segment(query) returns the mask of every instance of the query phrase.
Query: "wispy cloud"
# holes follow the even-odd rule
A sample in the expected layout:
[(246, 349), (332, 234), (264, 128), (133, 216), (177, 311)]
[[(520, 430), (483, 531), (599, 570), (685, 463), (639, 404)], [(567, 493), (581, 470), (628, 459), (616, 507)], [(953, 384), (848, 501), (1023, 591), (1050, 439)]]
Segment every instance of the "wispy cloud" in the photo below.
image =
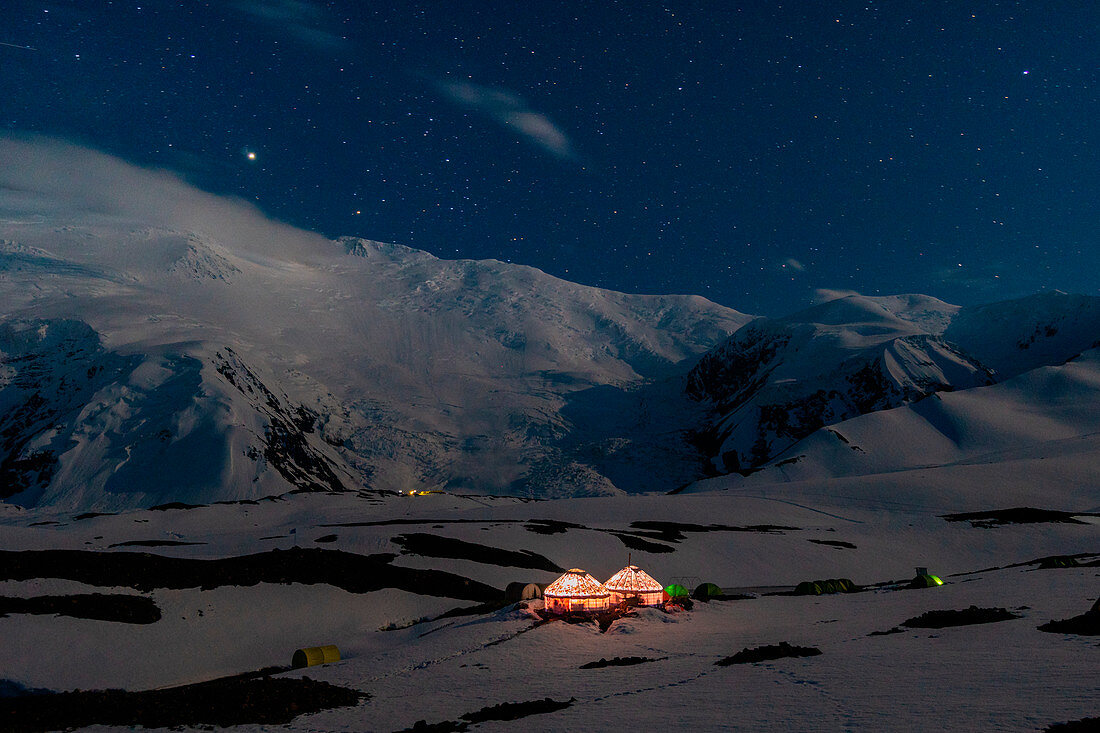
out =
[(328, 16), (317, 6), (304, 0), (239, 0), (232, 5), (238, 10), (267, 25), (273, 30), (281, 32), (309, 45), (324, 49), (334, 49), (344, 45), (346, 39), (324, 28), (329, 22)]
[(560, 159), (576, 159), (576, 154), (573, 145), (563, 131), (545, 115), (532, 109), (522, 97), (506, 90), (479, 85), (464, 81), (436, 80), (437, 87), (452, 101), (496, 121), (512, 130), (518, 135), (532, 142)]
[(787, 258), (780, 264), (783, 268), (798, 272), (802, 272), (806, 269), (802, 262), (793, 258)]
[(0, 136), (0, 217), (14, 220), (47, 221), (63, 225), (74, 222), (89, 223), (101, 218), (131, 220), (137, 225), (159, 227), (187, 233), (203, 234), (260, 256), (291, 259), (315, 256), (329, 248), (322, 237), (269, 219), (248, 202), (209, 194), (197, 189), (170, 172), (142, 168), (106, 154), (52, 138)]
[(819, 288), (814, 291), (814, 303), (819, 304), (842, 298), (861, 295), (858, 291), (845, 289), (837, 289)]

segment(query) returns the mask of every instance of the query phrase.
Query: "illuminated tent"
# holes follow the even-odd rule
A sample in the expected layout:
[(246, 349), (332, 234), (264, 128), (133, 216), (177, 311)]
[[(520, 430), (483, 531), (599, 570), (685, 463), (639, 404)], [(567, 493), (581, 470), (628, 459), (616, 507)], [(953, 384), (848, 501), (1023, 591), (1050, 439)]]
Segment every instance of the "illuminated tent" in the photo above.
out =
[(610, 607), (610, 591), (582, 569), (574, 568), (565, 573), (543, 590), (544, 609), (554, 613), (604, 611)]
[(908, 587), (912, 589), (929, 588), (939, 586), (943, 584), (943, 581), (938, 577), (934, 575), (926, 573), (917, 575), (909, 584)]
[(636, 602), (642, 605), (657, 605), (663, 602), (663, 586), (644, 571), (633, 565), (629, 565), (614, 575), (604, 584), (610, 592), (610, 604), (615, 605), (625, 602)]
[(689, 593), (686, 587), (680, 584), (671, 584), (664, 589), (664, 592), (669, 599), (684, 597), (684, 598), (689, 597)]

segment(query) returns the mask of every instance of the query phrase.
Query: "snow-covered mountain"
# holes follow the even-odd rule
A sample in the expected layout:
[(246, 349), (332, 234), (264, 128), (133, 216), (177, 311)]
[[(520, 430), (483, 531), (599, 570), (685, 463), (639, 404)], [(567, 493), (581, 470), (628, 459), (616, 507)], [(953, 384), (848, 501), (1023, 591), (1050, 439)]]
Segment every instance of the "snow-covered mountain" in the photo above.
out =
[(766, 465), (743, 475), (732, 475), (692, 485), (690, 492), (864, 477), (892, 478), (895, 486), (944, 483), (937, 475), (948, 475), (960, 494), (972, 493), (989, 504), (1012, 505), (1023, 485), (1034, 494), (1045, 494), (1050, 502), (1071, 500), (1095, 482), (1095, 457), (1100, 448), (1100, 350), (1094, 349), (1062, 365), (1038, 368), (991, 386), (951, 393), (940, 393), (908, 405), (858, 416), (816, 430)]
[[(800, 469), (783, 468), (783, 474), (802, 475), (811, 463), (813, 475), (847, 475), (905, 468), (959, 458), (955, 451), (945, 455), (913, 437), (926, 432), (951, 432), (953, 443), (1008, 448), (1094, 429), (1077, 420), (1073, 429), (1051, 429), (1061, 402), (1075, 403), (1084, 416), (1092, 414), (1100, 396), (1080, 379), (1075, 397), (1062, 393), (1056, 401), (1045, 400), (1049, 378), (1035, 371), (1068, 362), (1100, 341), (1100, 298), (1047, 293), (1016, 300), (962, 309), (925, 296), (849, 297), (838, 299), (782, 319), (753, 321), (701, 359), (688, 378), (690, 395), (711, 405), (714, 411), (706, 437), (716, 469), (722, 472), (752, 472), (771, 463), (781, 468), (810, 457)], [(927, 396), (987, 386), (1022, 375), (1014, 387), (924, 401)], [(935, 417), (947, 405), (954, 406), (969, 416)], [(868, 440), (848, 441), (849, 426)], [(1027, 409), (1014, 406), (1023, 399)]]
[(961, 309), (944, 332), (944, 338), (960, 345), (998, 375), (999, 381), (1039, 367), (1062, 364), (1089, 349), (1100, 346), (1100, 298), (1053, 291), (1013, 300)]
[(780, 319), (755, 319), (695, 296), (628, 295), (570, 283), (531, 268), (497, 261), (446, 260), (404, 246), (348, 237), (335, 241), (268, 220), (246, 204), (203, 193), (172, 177), (54, 141), (0, 141), (0, 452), (0, 498), (13, 504), (88, 510), (257, 498), (292, 491), (447, 489), (540, 498), (671, 490), (716, 473), (752, 473), (772, 465), (786, 476), (851, 476), (964, 459), (967, 450), (941, 450), (914, 435), (943, 434), (955, 447), (979, 445), (985, 453), (1083, 433), (1098, 395), (1076, 376), (1058, 404), (1080, 403), (1071, 420), (1039, 396), (1050, 393), (1048, 372), (1100, 343), (1100, 298), (1053, 293), (966, 309), (923, 295), (841, 298)]
[(992, 383), (993, 373), (939, 335), (958, 308), (926, 296), (879, 298), (852, 296), (828, 302), (782, 319), (758, 319), (735, 333), (721, 346), (704, 356), (689, 375), (688, 390), (697, 399), (714, 401), (718, 415), (708, 436), (715, 455), (716, 468), (727, 472), (753, 468), (768, 461), (816, 429), (861, 414), (896, 407), (940, 390), (966, 388)]
[[(661, 461), (686, 480), (698, 476), (699, 462), (680, 427), (663, 420), (662, 401), (678, 390), (659, 386), (750, 319), (697, 296), (630, 296), (564, 281), (528, 267), (493, 261), (444, 260), (401, 246), (350, 238), (333, 241), (267, 220), (247, 205), (201, 193), (169, 175), (138, 169), (102, 155), (54, 142), (0, 142), (0, 334), (0, 496), (15, 503), (97, 508), (250, 498), (292, 490), (379, 488), (403, 490), (436, 486), (530, 496), (592, 494), (665, 487), (651, 471), (633, 470), (611, 479), (599, 467)], [(602, 421), (605, 388), (632, 414)], [(624, 418), (633, 433), (616, 434)]]

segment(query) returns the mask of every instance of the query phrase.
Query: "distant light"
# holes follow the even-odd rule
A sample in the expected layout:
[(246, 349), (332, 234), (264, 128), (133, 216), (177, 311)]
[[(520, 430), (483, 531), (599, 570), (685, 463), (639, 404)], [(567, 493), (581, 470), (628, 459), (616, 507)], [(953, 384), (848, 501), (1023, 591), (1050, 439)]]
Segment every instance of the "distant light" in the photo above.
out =
[(1030, 74), (1030, 70), (1024, 70), (1023, 72), (1022, 70), (1022, 75), (1028, 75)]
[(248, 151), (246, 154), (246, 158), (251, 161), (255, 161), (257, 157), (256, 153), (252, 151)]

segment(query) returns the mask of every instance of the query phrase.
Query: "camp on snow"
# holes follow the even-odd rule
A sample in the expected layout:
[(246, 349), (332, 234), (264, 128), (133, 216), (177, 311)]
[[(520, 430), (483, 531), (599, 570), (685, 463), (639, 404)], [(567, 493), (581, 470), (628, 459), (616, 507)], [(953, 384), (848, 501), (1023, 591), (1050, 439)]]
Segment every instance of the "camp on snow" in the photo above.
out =
[[(601, 583), (582, 569), (572, 568), (542, 590), (545, 611), (560, 614), (581, 612), (598, 613), (620, 605), (632, 605), (652, 606), (659, 605), (667, 599), (666, 590), (660, 583), (643, 570), (633, 565), (628, 565), (615, 574), (605, 583)], [(516, 594), (520, 590), (518, 582), (512, 592)]]

